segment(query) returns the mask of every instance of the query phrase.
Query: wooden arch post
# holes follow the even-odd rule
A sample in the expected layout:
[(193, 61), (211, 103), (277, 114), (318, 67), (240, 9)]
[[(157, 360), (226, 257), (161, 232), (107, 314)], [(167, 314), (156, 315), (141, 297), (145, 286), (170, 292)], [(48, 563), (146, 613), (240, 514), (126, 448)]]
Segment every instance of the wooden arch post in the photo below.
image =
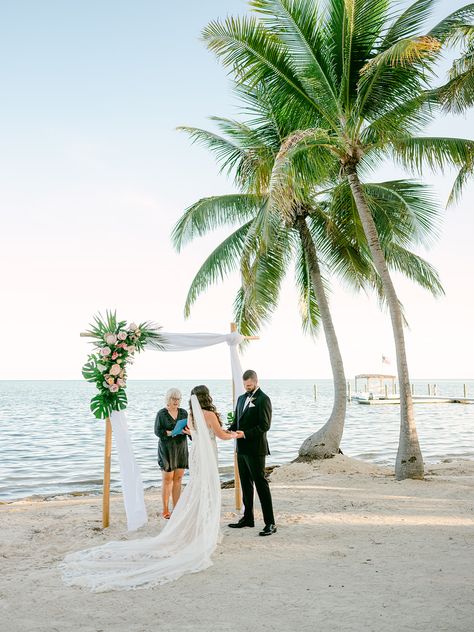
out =
[[(105, 418), (105, 432), (104, 455), (103, 493), (102, 512), (102, 525), (104, 529), (110, 526), (110, 491), (111, 469), (112, 434), (112, 427), (110, 417)], [(90, 334), (86, 332), (81, 332), (79, 337), (90, 337)]]
[(112, 434), (112, 427), (110, 418), (108, 416), (105, 421), (106, 425), (105, 430), (104, 465), (103, 490), (102, 526), (105, 528), (109, 527), (110, 521), (110, 486), (111, 464)]

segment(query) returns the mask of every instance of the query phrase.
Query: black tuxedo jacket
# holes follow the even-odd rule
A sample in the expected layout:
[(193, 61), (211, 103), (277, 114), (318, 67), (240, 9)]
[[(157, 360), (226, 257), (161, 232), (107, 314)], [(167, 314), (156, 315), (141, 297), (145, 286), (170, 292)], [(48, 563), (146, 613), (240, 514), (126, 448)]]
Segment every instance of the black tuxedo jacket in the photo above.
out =
[(237, 439), (237, 451), (239, 454), (254, 455), (269, 455), (270, 453), (266, 434), (271, 425), (272, 408), (270, 398), (259, 388), (252, 397), (252, 407), (248, 403), (244, 410), (243, 407), (248, 396), (247, 392), (238, 398), (234, 415), (234, 420), (230, 428), (232, 430), (242, 430), (245, 434), (245, 439)]

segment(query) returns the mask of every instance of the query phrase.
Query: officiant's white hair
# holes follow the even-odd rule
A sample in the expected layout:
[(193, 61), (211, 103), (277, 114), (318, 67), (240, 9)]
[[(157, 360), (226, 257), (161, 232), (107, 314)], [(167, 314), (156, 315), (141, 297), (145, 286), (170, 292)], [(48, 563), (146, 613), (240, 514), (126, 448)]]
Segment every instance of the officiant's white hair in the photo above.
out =
[(170, 388), (166, 393), (165, 397), (165, 401), (166, 405), (168, 405), (171, 399), (174, 398), (182, 399), (182, 394), (180, 390), (176, 388)]

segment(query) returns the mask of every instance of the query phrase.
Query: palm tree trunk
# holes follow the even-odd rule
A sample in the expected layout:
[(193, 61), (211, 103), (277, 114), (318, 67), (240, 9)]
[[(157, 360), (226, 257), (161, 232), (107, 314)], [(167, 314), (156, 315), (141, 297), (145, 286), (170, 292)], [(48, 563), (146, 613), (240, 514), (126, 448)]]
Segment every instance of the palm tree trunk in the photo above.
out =
[(390, 312), (397, 358), (397, 363), (400, 397), (400, 411), (401, 415), (399, 443), (395, 467), (395, 472), (397, 479), (413, 478), (422, 480), (424, 472), (423, 462), (416, 429), (406, 353), (402, 315), (400, 304), (382, 251), (377, 231), (372, 215), (365, 199), (355, 165), (346, 167), (346, 172), (353, 195), (372, 256), (375, 268), (380, 276), (388, 303)]
[(331, 415), (323, 427), (304, 441), (299, 451), (299, 457), (303, 459), (315, 459), (328, 458), (338, 453), (344, 427), (346, 408), (346, 384), (343, 363), (321, 275), (315, 246), (304, 216), (299, 216), (296, 221), (297, 227), (308, 264), (314, 291), (318, 304), (331, 363), (334, 387), (334, 401)]

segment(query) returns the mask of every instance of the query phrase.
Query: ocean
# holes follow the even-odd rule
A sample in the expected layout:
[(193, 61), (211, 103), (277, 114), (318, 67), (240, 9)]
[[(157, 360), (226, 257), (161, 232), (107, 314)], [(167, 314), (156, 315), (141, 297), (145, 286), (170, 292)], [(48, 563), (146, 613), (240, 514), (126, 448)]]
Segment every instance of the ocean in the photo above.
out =
[[(0, 500), (5, 501), (38, 495), (66, 494), (76, 492), (98, 492), (102, 489), (104, 422), (93, 418), (89, 410), (89, 402), (95, 387), (83, 381), (0, 381)], [(332, 380), (263, 380), (260, 387), (272, 398), (273, 410), (272, 426), (268, 436), (271, 453), (266, 464), (283, 464), (295, 458), (304, 439), (324, 424), (332, 407)], [(434, 463), (446, 458), (474, 458), (474, 405), (450, 404), (420, 404), (415, 406), (416, 421), (422, 453), (426, 463)], [(161, 475), (156, 461), (157, 439), (154, 434), (154, 422), (157, 410), (163, 407), (165, 391), (174, 385), (183, 392), (183, 405), (187, 403), (188, 394), (197, 381), (131, 381), (127, 382), (129, 405), (127, 412), (133, 445), (146, 487), (159, 486)], [(394, 465), (399, 435), (399, 406), (366, 406), (350, 403), (348, 409), (341, 449), (349, 456), (384, 465)], [(414, 380), (417, 395), (428, 395), (428, 383), (438, 384), (438, 395), (463, 396), (463, 382), (468, 385), (468, 395), (474, 398), (474, 380), (455, 380)], [(231, 383), (227, 380), (208, 380), (207, 384), (224, 419), (232, 408)], [(219, 461), (223, 480), (231, 476), (233, 442), (219, 442)], [(119, 490), (118, 464), (113, 451), (111, 490)], [(318, 398), (314, 400), (314, 384), (318, 385)]]

